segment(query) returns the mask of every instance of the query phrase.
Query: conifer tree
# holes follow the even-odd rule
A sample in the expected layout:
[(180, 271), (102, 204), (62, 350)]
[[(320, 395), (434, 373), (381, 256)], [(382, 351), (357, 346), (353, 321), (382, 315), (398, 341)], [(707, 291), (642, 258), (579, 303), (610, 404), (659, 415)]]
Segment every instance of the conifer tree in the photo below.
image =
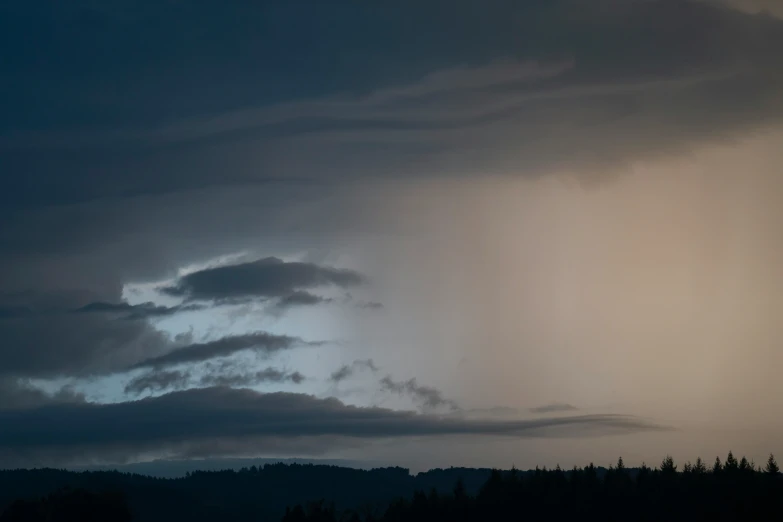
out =
[(669, 475), (677, 472), (677, 468), (672, 457), (667, 455), (663, 460), (660, 467), (661, 473)]
[(724, 470), (731, 472), (738, 470), (739, 465), (738, 462), (731, 451), (729, 451), (724, 467)]
[(764, 471), (768, 475), (777, 477), (780, 473), (780, 469), (777, 464), (773, 454), (770, 454), (766, 465)]
[(716, 457), (712, 470), (713, 474), (718, 474), (723, 471), (723, 466), (719, 457)]

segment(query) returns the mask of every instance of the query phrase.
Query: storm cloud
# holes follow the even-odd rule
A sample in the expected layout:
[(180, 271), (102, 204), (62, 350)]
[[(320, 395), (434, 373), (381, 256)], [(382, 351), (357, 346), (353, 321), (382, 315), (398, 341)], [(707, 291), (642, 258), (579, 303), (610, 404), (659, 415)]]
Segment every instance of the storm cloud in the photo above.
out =
[[(11, 50), (0, 66), (0, 407), (2, 458), (29, 451), (131, 458), (158, 451), (192, 455), (284, 447), (295, 435), (314, 439), (307, 446), (324, 451), (343, 440), (417, 436), (628, 432), (655, 427), (632, 417), (575, 415), (564, 405), (528, 406), (553, 397), (578, 397), (586, 412), (622, 394), (639, 414), (682, 413), (686, 399), (714, 415), (760, 397), (775, 411), (779, 385), (771, 374), (780, 285), (780, 130), (783, 124), (783, 20), (760, 13), (763, 7), (781, 12), (774, 0), (617, 0), (485, 1), (364, 3), (192, 2), (44, 0), (0, 3), (0, 48)], [(450, 414), (449, 420), (289, 394), (259, 394), (221, 388), (253, 386), (310, 391), (319, 384), (365, 405), (398, 395), (422, 410)], [(458, 417), (497, 416), (472, 405), (506, 404), (547, 418), (483, 423)], [(659, 390), (661, 357), (649, 355), (656, 346), (675, 356), (670, 387)], [(378, 372), (373, 391), (337, 386), (360, 371)], [(319, 344), (302, 339), (339, 339), (335, 354), (295, 349)], [(730, 388), (740, 368), (754, 386)], [(55, 392), (64, 381), (85, 390)], [(121, 402), (174, 390), (160, 397)]]
[(48, 405), (66, 403), (77, 403), (86, 401), (84, 395), (74, 391), (68, 387), (64, 387), (58, 390), (54, 393), (47, 393), (35, 387), (24, 381), (10, 378), (0, 378), (0, 410), (15, 409), (26, 409)]
[(223, 451), (230, 453), (230, 440), (254, 439), (262, 450), (265, 439), (336, 437), (369, 440), (393, 437), (446, 436), (567, 437), (663, 430), (667, 428), (626, 415), (588, 415), (513, 421), (478, 421), (438, 417), (380, 408), (363, 408), (346, 405), (334, 398), (320, 399), (304, 394), (278, 393), (263, 394), (251, 391), (226, 388), (204, 388), (171, 393), (159, 397), (115, 404), (58, 405), (26, 410), (0, 411), (0, 424), (7, 427), (0, 433), (0, 453), (13, 451), (42, 458), (63, 449), (76, 450), (95, 457), (110, 453), (121, 447), (126, 455), (182, 448), (208, 441), (228, 441)]
[(35, 377), (82, 376), (106, 373), (117, 370), (166, 350), (171, 344), (167, 336), (151, 327), (146, 321), (133, 321), (117, 320), (109, 314), (95, 313), (72, 313), (86, 304), (92, 296), (74, 292), (32, 292), (17, 298), (12, 309), (23, 310), (0, 320), (0, 337), (3, 341), (3, 348), (0, 352), (0, 376), (5, 375), (26, 378)]
[[(133, 17), (113, 17), (99, 10), (108, 30), (92, 34), (94, 45), (84, 48), (81, 37), (90, 25), (57, 24), (56, 16), (88, 17), (83, 8), (34, 9), (19, 3), (4, 8), (0, 33), (24, 51), (7, 65), (1, 99), (15, 101), (5, 108), (0, 134), (0, 153), (5, 158), (1, 243), (4, 254), (0, 267), (12, 286), (24, 287), (59, 272), (87, 284), (120, 284), (127, 277), (156, 278), (179, 261), (183, 264), (257, 243), (260, 231), (272, 238), (295, 232), (309, 238), (341, 229), (342, 194), (358, 181), (445, 176), (470, 177), (496, 173), (535, 177), (551, 171), (577, 171), (588, 179), (603, 178), (628, 161), (685, 153), (707, 143), (724, 143), (780, 123), (783, 112), (783, 70), (777, 50), (783, 47), (783, 21), (718, 7), (714, 2), (569, 0), (509, 3), (497, 0), (484, 6), (480, 24), (469, 2), (455, 2), (445, 14), (431, 2), (395, 4), (394, 9), (359, 6), (332, 8), (310, 4), (304, 14), (289, 7), (224, 5), (233, 16), (215, 18), (206, 7), (167, 4)], [(296, 73), (269, 56), (269, 49), (289, 48), (286, 35), (257, 31), (256, 19), (281, 24), (303, 15), (308, 20), (309, 36), (324, 46), (302, 53)], [(199, 53), (210, 41), (187, 36), (188, 56), (203, 57), (182, 70), (183, 44), (161, 29), (175, 21), (181, 27), (208, 27), (246, 50), (247, 55)], [(211, 277), (231, 277), (228, 271), (191, 280), (204, 297), (290, 293), (292, 288), (257, 280), (253, 287), (210, 286)], [(328, 194), (338, 197), (325, 220), (298, 206)], [(118, 35), (136, 35), (142, 27), (156, 58), (138, 53)], [(366, 55), (353, 53), (352, 19), (367, 27)], [(44, 22), (63, 28), (57, 42), (27, 37)], [(37, 56), (61, 56), (57, 67), (35, 67)], [(442, 34), (455, 44), (445, 51), (434, 35)], [(94, 50), (111, 47), (114, 59), (109, 62)], [(188, 294), (187, 278), (170, 290)], [(219, 84), (211, 81), (214, 67), (224, 71)], [(106, 88), (115, 93), (112, 103), (101, 103)], [(123, 0), (121, 12), (138, 10)], [(263, 62), (265, 74), (252, 73)]]
[[(296, 36), (257, 31), (256, 20), (284, 24), (303, 15), (290, 7), (226, 5), (232, 25), (201, 7), (168, 5), (145, 13), (140, 19), (105, 18), (107, 30), (96, 35), (95, 49), (108, 39), (144, 28), (157, 58), (143, 58), (128, 45), (112, 45), (114, 60), (109, 64), (67, 32), (82, 30), (78, 24), (66, 27), (59, 41), (38, 40), (11, 64), (2, 99), (16, 101), (6, 109), (0, 144), (11, 175), (21, 180), (2, 193), (3, 202), (11, 205), (85, 202), (96, 198), (158, 194), (223, 185), (309, 183), (324, 179), (353, 179), (374, 166), (371, 176), (403, 174), (436, 160), (440, 171), (464, 174), (482, 165), (501, 169), (519, 161), (531, 172), (583, 161), (603, 165), (638, 157), (687, 150), (700, 143), (729, 138), (749, 128), (760, 128), (780, 121), (783, 111), (780, 95), (783, 77), (777, 51), (783, 44), (783, 23), (778, 19), (747, 14), (710, 3), (683, 1), (596, 0), (510, 3), (497, 0), (485, 4), (480, 23), (469, 2), (455, 2), (446, 14), (432, 2), (395, 4), (394, 9), (359, 6), (329, 8), (310, 4), (306, 15), (311, 38), (323, 45), (304, 54), (296, 71), (282, 66), (269, 55), (269, 49), (289, 47), (287, 40)], [(182, 44), (149, 20), (176, 21), (183, 27), (210, 27), (247, 51), (243, 56), (199, 53), (209, 42), (188, 36), (189, 52), (205, 58), (171, 77), (170, 64), (182, 65)], [(2, 32), (13, 41), (27, 34), (31, 13), (21, 4), (4, 11)], [(366, 28), (368, 55), (353, 53), (349, 20), (359, 19)], [(91, 69), (101, 81), (80, 82), (81, 75), (70, 75), (68, 88), (57, 88), (62, 70)], [(29, 69), (37, 55), (64, 55), (59, 67)], [(214, 59), (229, 63), (219, 85), (207, 80)], [(95, 102), (109, 85), (119, 96), (109, 107)], [(433, 36), (438, 33), (453, 43), (447, 53)], [(49, 111), (32, 111), (40, 99), (47, 99)], [(57, 175), (56, 164), (68, 171), (67, 181)], [(263, 74), (250, 72), (257, 63), (265, 64)], [(209, 91), (210, 111), (201, 105)], [(151, 80), (165, 75), (172, 83)], [(347, 53), (354, 59), (333, 60)]]

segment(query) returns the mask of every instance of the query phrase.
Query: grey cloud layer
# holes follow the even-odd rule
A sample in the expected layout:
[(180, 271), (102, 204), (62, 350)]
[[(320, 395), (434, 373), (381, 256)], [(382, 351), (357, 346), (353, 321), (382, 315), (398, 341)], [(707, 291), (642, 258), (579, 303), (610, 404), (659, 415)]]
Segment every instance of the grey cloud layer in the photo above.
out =
[[(93, 300), (79, 294), (32, 294), (19, 301), (9, 303), (2, 308), (7, 311), (0, 319), (0, 336), (3, 340), (3, 347), (0, 351), (0, 378), (43, 378), (67, 376), (81, 377), (125, 371), (131, 368), (166, 368), (182, 364), (191, 364), (228, 356), (247, 350), (266, 355), (300, 346), (319, 344), (305, 341), (298, 338), (261, 332), (226, 337), (207, 342), (183, 344), (178, 338), (173, 342), (168, 336), (154, 329), (146, 320), (169, 316), (177, 313), (204, 309), (201, 305), (192, 304), (172, 307), (156, 306), (150, 304), (134, 305)], [(165, 378), (164, 373), (155, 378)]]
[[(778, 125), (783, 115), (783, 68), (778, 54), (783, 45), (783, 22), (696, 2), (655, 0), (648, 1), (556, 0), (549, 2), (487, 2), (479, 24), (471, 2), (454, 2), (446, 14), (435, 2), (395, 3), (394, 8), (330, 7), (353, 16), (323, 16), (325, 7), (313, 5), (303, 12), (286, 6), (270, 12), (263, 6), (223, 6), (246, 25), (228, 27), (197, 5), (151, 9), (140, 20), (104, 20), (110, 29), (94, 37), (144, 32), (156, 51), (155, 60), (117, 43), (111, 60), (89, 77), (72, 73), (87, 65), (106, 59), (78, 46), (83, 37), (66, 39), (51, 49), (49, 40), (30, 38), (25, 23), (52, 13), (29, 14), (21, 3), (0, 19), (0, 33), (23, 40), (33, 54), (16, 56), (3, 88), (13, 90), (0, 99), (13, 100), (0, 127), (0, 153), (4, 158), (0, 243), (0, 271), (18, 288), (62, 284), (60, 277), (94, 286), (119, 285), (127, 278), (156, 278), (178, 266), (257, 244), (260, 236), (283, 244), (292, 233), (311, 241), (356, 226), (355, 216), (339, 216), (344, 206), (337, 201), (329, 220), (309, 216), (320, 196), (342, 194), (357, 180), (430, 176), (477, 176), (487, 172), (532, 175), (559, 169), (579, 171), (590, 179), (628, 161), (689, 151), (700, 145), (742, 137), (748, 130)], [(182, 63), (181, 47), (168, 31), (149, 30), (149, 21), (176, 20), (181, 27), (207, 27), (247, 50), (247, 58), (200, 53), (205, 41), (189, 40), (190, 56), (203, 56), (204, 62), (187, 60), (188, 72), (176, 77), (188, 87), (168, 91), (166, 83), (145, 78), (169, 77), (172, 64)], [(312, 24), (308, 40), (322, 43), (302, 54), (296, 74), (268, 52), (289, 47), (276, 32), (259, 34), (255, 20), (274, 20), (282, 27), (302, 16)], [(41, 70), (37, 57), (70, 50), (57, 68)], [(333, 24), (366, 18), (360, 44), (350, 23), (338, 31)], [(214, 58), (231, 65), (218, 83), (213, 76)], [(99, 103), (110, 84), (119, 95), (114, 104)], [(446, 51), (434, 34), (452, 35)], [(137, 74), (169, 63), (155, 74)], [(78, 148), (64, 143), (78, 136)], [(83, 86), (82, 78), (103, 79)], [(346, 54), (357, 59), (332, 60)], [(194, 88), (208, 89), (198, 97)], [(240, 84), (246, 96), (235, 93)]]
[(53, 394), (49, 394), (25, 382), (10, 378), (0, 378), (0, 410), (9, 409), (15, 409), (19, 408), (23, 409), (61, 403), (73, 403), (84, 402), (85, 398), (84, 396), (68, 388), (63, 388)]
[(301, 291), (303, 289), (331, 285), (342, 287), (356, 286), (364, 282), (363, 276), (355, 271), (319, 266), (311, 263), (297, 262), (286, 262), (272, 256), (252, 262), (211, 268), (192, 273), (180, 278), (174, 286), (162, 290), (171, 295), (187, 297), (193, 299), (211, 299), (215, 300), (254, 297), (281, 297), (288, 305), (299, 304), (315, 304), (320, 298)]
[[(345, 205), (357, 181), (503, 173), (527, 176), (574, 168), (585, 180), (630, 161), (684, 152), (779, 125), (783, 119), (783, 22), (687, 1), (586, 0), (531, 2), (488, 1), (477, 18), (474, 1), (455, 1), (445, 10), (440, 2), (403, 0), (390, 7), (366, 3), (310, 3), (307, 10), (285, 3), (227, 3), (220, 18), (205, 4), (171, 2), (142, 9), (138, 17), (112, 17), (102, 8), (99, 23), (60, 1), (52, 10), (24, 1), (0, 4), (0, 35), (16, 53), (0, 65), (0, 141), (0, 379), (10, 403), (36, 405), (47, 398), (16, 385), (15, 377), (78, 377), (142, 367), (167, 372), (149, 376), (144, 389), (170, 389), (183, 376), (166, 369), (250, 350), (271, 353), (293, 347), (291, 339), (258, 334), (178, 347), (144, 320), (122, 321), (115, 317), (150, 319), (185, 309), (119, 305), (123, 283), (169, 278), (178, 268), (246, 248), (284, 254), (350, 234), (373, 218)], [(96, 443), (109, 444), (107, 433), (139, 416), (161, 423), (174, 411), (197, 436), (263, 436), (268, 426), (253, 413), (220, 410), (235, 400), (271, 408), (267, 400), (212, 390), (117, 406), (88, 405), (4, 414), (0, 436), (10, 448), (28, 434), (44, 445), (55, 445), (52, 426), (63, 427), (65, 445), (89, 444), (91, 428)], [(317, 265), (270, 259), (201, 271), (180, 278), (168, 292), (188, 299), (221, 300), (267, 298), (290, 304), (311, 304), (320, 297), (308, 291), (321, 285), (347, 287), (362, 283), (362, 275)], [(417, 416), (400, 424), (371, 409), (386, 423), (377, 433), (481, 430), (475, 425), (445, 425)], [(407, 395), (429, 408), (456, 406), (435, 389), (389, 378), (386, 391)], [(131, 424), (123, 444), (160, 446), (165, 434), (186, 437), (167, 424), (145, 435)], [(303, 406), (305, 425), (315, 433), (347, 434), (318, 426)], [(259, 26), (306, 28), (302, 31), (259, 31)], [(201, 411), (188, 401), (198, 398), (212, 402)], [(187, 425), (201, 414), (202, 431)], [(370, 414), (340, 406), (339, 414)], [(146, 54), (134, 43), (143, 32)]]
[(519, 421), (479, 421), (438, 417), (378, 408), (363, 408), (348, 406), (335, 399), (318, 399), (308, 395), (284, 393), (261, 394), (247, 390), (224, 388), (207, 388), (179, 392), (133, 402), (103, 405), (89, 404), (52, 406), (29, 410), (0, 411), (0, 425), (6, 426), (0, 433), (0, 456), (10, 451), (25, 455), (44, 456), (50, 451), (78, 449), (86, 458), (123, 448), (125, 455), (152, 450), (164, 451), (169, 448), (212, 441), (213, 446), (225, 439), (224, 452), (230, 453), (232, 440), (257, 439), (256, 451), (263, 450), (265, 439), (313, 437), (346, 437), (364, 439), (376, 439), (390, 437), (459, 435), (498, 435), (520, 437), (547, 437), (578, 436), (666, 429), (628, 415), (587, 415)]
[[(154, 15), (194, 25), (217, 24), (214, 30), (246, 48), (248, 59), (269, 68), (231, 68), (231, 76), (216, 83), (209, 75), (208, 62), (190, 69), (189, 85), (214, 86), (213, 105), (226, 109), (220, 117), (203, 117), (204, 107), (180, 111), (182, 120), (161, 124), (158, 118), (135, 119), (133, 111), (168, 105), (182, 98), (182, 89), (170, 92), (149, 85), (146, 98), (130, 97), (115, 109), (110, 130), (94, 121), (79, 122), (69, 113), (60, 120), (88, 130), (78, 139), (79, 155), (66, 147), (43, 157), (38, 151), (51, 149), (51, 123), (38, 133), (7, 136), (2, 146), (14, 170), (27, 172), (31, 182), (15, 184), (3, 195), (11, 203), (71, 202), (99, 197), (160, 193), (225, 184), (326, 179), (418, 172), (418, 166), (443, 159), (438, 170), (469, 173), (479, 166), (530, 171), (590, 162), (604, 164), (689, 149), (701, 143), (736, 136), (738, 132), (780, 122), (783, 111), (780, 95), (783, 79), (779, 51), (783, 46), (783, 23), (773, 18), (748, 15), (709, 3), (662, 0), (647, 1), (561, 0), (549, 2), (487, 2), (479, 25), (469, 2), (454, 2), (447, 15), (432, 2), (395, 4), (395, 10), (354, 7), (350, 18), (366, 21), (364, 35), (385, 34), (385, 40), (367, 36), (361, 47), (375, 50), (373, 61), (358, 57), (330, 70), (331, 82), (302, 82), (302, 78), (320, 78), (325, 56), (355, 56), (356, 40), (326, 24), (317, 5), (304, 13), (285, 8), (271, 14), (263, 7), (241, 9), (247, 27), (226, 27), (194, 7), (180, 12), (162, 9)], [(267, 49), (282, 48), (275, 32), (261, 38), (251, 21), (271, 17), (280, 23), (303, 16), (330, 37), (304, 55), (298, 79), (269, 58)], [(181, 61), (169, 34), (148, 35), (159, 40), (157, 57)], [(138, 56), (111, 69), (112, 73), (133, 79), (136, 69), (151, 66)], [(431, 38), (434, 19), (455, 44), (447, 54)], [(280, 81), (312, 87), (271, 91), (268, 79), (278, 72)], [(239, 108), (235, 89), (224, 91), (222, 85), (246, 85), (247, 94)], [(63, 88), (51, 99), (66, 106), (71, 92)], [(54, 176), (64, 166), (70, 172), (67, 183)], [(66, 141), (81, 134), (68, 127), (61, 135)], [(8, 112), (22, 120), (18, 104)], [(23, 81), (39, 80), (16, 71)], [(221, 56), (236, 65), (237, 56)], [(52, 191), (36, 191), (46, 183)], [(99, 108), (84, 107), (85, 114)], [(192, 41), (195, 50), (204, 43)]]
[(130, 365), (141, 359), (157, 355), (166, 350), (170, 343), (168, 337), (153, 329), (146, 321), (131, 321), (121, 320), (99, 313), (75, 313), (71, 311), (93, 301), (89, 296), (64, 292), (32, 293), (21, 298), (13, 307), (27, 309), (26, 313), (0, 319), (0, 337), (3, 347), (0, 351), (0, 376), (33, 377), (81, 376), (110, 372)]
[(167, 391), (179, 390), (194, 386), (205, 387), (244, 387), (257, 385), (265, 383), (277, 383), (290, 382), (299, 384), (306, 379), (299, 371), (289, 372), (271, 367), (253, 372), (227, 372), (221, 369), (208, 368), (200, 378), (195, 379), (191, 371), (162, 371), (156, 370), (133, 378), (125, 387), (125, 392), (138, 395), (146, 391)]
[(266, 332), (257, 332), (241, 335), (229, 336), (213, 341), (201, 343), (196, 343), (174, 349), (166, 354), (144, 360), (135, 364), (132, 368), (164, 368), (186, 363), (193, 363), (205, 361), (216, 358), (229, 356), (242, 351), (251, 350), (266, 355), (285, 350), (298, 346), (308, 344), (300, 339), (288, 336), (271, 334)]

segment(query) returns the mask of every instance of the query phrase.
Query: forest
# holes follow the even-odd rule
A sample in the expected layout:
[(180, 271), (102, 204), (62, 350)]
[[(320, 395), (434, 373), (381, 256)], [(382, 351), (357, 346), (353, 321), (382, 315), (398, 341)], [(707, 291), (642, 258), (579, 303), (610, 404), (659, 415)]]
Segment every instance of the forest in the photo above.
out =
[(771, 455), (763, 468), (743, 457), (739, 461), (730, 452), (724, 463), (718, 458), (709, 466), (701, 459), (684, 464), (680, 470), (671, 457), (666, 457), (656, 469), (644, 465), (640, 468), (628, 469), (621, 458), (601, 475), (594, 465), (564, 471), (559, 466), (554, 469), (537, 469), (525, 476), (514, 470), (505, 472), (494, 470), (475, 496), (468, 494), (462, 481), (457, 481), (451, 493), (443, 495), (434, 490), (428, 492), (416, 491), (411, 498), (393, 500), (383, 513), (354, 511), (338, 512), (331, 504), (321, 501), (289, 508), (283, 518), (283, 522), (361, 522), (488, 521), (492, 520), (601, 521), (637, 520), (642, 521), (690, 521), (697, 520), (736, 521), (781, 520), (783, 501), (783, 484), (775, 457)]
[(163, 479), (113, 472), (72, 472), (57, 470), (20, 470), (0, 471), (0, 522), (143, 521), (215, 520), (305, 522), (382, 522), (524, 520), (546, 520), (735, 521), (780, 520), (783, 506), (783, 478), (772, 454), (762, 466), (729, 453), (723, 462), (719, 457), (709, 464), (701, 459), (679, 465), (669, 456), (655, 467), (626, 468), (622, 458), (608, 468), (589, 466), (567, 470), (539, 468), (530, 471), (453, 468), (411, 475), (404, 468), (384, 468), (366, 471), (333, 466), (272, 464), (235, 471), (195, 472), (179, 479)]

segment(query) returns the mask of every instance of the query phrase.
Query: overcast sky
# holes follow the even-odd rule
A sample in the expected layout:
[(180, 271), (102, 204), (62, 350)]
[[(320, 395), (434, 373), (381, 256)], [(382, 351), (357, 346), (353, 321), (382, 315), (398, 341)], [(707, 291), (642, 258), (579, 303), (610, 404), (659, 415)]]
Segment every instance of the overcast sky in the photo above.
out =
[(579, 0), (451, 2), (211, 2), (70, 0), (0, 4), (0, 375), (0, 467), (132, 462), (160, 458), (256, 457), (344, 457), (413, 467), (608, 464), (622, 455), (629, 464), (725, 455), (729, 450), (761, 460), (770, 452), (783, 452), (782, 328), (783, 322), (783, 18), (779, 2), (756, 0)]

